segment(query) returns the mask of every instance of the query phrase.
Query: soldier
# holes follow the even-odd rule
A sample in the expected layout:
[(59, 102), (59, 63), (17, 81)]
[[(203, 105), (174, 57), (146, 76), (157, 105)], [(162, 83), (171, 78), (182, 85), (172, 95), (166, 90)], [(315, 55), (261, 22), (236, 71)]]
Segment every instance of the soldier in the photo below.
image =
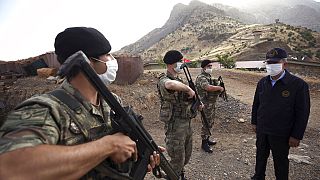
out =
[(215, 145), (217, 141), (211, 140), (209, 139), (210, 135), (208, 128), (211, 129), (214, 123), (215, 113), (215, 106), (216, 100), (219, 94), (224, 90), (223, 87), (219, 86), (218, 82), (216, 79), (212, 79), (211, 75), (212, 71), (212, 65), (210, 60), (203, 60), (201, 64), (201, 74), (198, 75), (196, 79), (196, 85), (197, 91), (200, 97), (203, 104), (204, 104), (204, 108), (203, 111), (205, 112), (206, 118), (208, 122), (209, 128), (208, 126), (207, 128), (202, 118), (202, 123), (201, 134), (202, 142), (201, 147), (205, 152), (212, 153), (213, 151), (210, 145)]
[[(60, 88), (50, 93), (32, 97), (18, 106), (8, 115), (7, 119), (0, 130), (0, 169), (0, 179), (101, 179), (102, 173), (96, 167), (106, 159), (110, 159), (115, 166), (126, 161), (130, 158), (137, 159), (137, 153), (136, 144), (127, 136), (121, 133), (109, 134), (112, 130), (110, 118), (110, 108), (79, 69), (74, 69), (68, 75)], [(100, 32), (93, 28), (81, 27), (67, 28), (56, 36), (54, 45), (58, 60), (62, 64), (71, 55), (80, 50), (82, 50), (90, 60), (90, 64), (105, 84), (109, 84), (115, 79), (118, 66), (117, 61), (109, 54), (111, 47), (108, 40)], [(160, 157), (155, 152), (150, 158), (149, 170), (160, 162)], [(97, 139), (92, 139), (98, 132), (105, 133), (105, 136)], [(108, 173), (102, 177), (110, 177), (114, 178), (115, 173)], [(69, 103), (78, 106), (75, 110), (71, 109)], [(56, 93), (60, 93), (59, 97)]]
[(181, 71), (180, 67), (182, 64), (183, 55), (178, 51), (174, 50), (170, 50), (164, 56), (163, 60), (167, 67), (167, 74), (163, 73), (160, 77), (157, 85), (161, 102), (160, 113), (160, 120), (165, 123), (165, 138), (166, 148), (168, 153), (171, 158), (170, 162), (173, 167), (176, 171), (181, 177), (181, 179), (185, 179), (184, 172), (184, 167), (189, 161), (191, 156), (192, 150), (192, 137), (191, 120), (195, 115), (190, 113), (191, 98), (194, 97), (195, 93), (189, 86), (184, 84), (182, 80), (177, 76)]

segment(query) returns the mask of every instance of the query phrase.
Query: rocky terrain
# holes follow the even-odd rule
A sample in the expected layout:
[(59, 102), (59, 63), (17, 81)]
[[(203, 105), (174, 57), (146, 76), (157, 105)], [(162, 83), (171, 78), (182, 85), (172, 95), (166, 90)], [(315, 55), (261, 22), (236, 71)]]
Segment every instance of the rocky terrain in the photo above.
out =
[[(217, 103), (217, 116), (213, 130), (213, 137), (219, 142), (214, 147), (214, 152), (211, 154), (204, 153), (200, 148), (201, 141), (200, 134), (201, 123), (199, 117), (194, 118), (192, 125), (194, 132), (193, 142), (194, 144), (192, 157), (190, 163), (185, 167), (187, 176), (191, 179), (207, 180), (236, 179), (249, 179), (254, 172), (255, 156), (255, 135), (251, 130), (250, 121), (251, 105), (256, 83), (265, 74), (252, 72), (229, 70), (214, 70), (213, 76), (223, 75), (228, 95), (228, 102), (223, 101), (220, 97)], [(315, 180), (320, 178), (320, 143), (319, 139), (320, 131), (320, 124), (319, 120), (320, 112), (320, 80), (313, 78), (302, 77), (309, 83), (310, 87), (312, 108), (308, 126), (304, 138), (299, 148), (291, 148), (290, 153), (294, 158), (290, 160), (290, 179), (295, 180), (307, 179), (310, 180)], [(164, 145), (164, 138), (163, 123), (158, 120), (159, 102), (156, 86), (158, 74), (164, 70), (154, 70), (150, 71), (146, 71), (134, 84), (123, 86), (112, 84), (110, 87), (111, 90), (121, 96), (126, 105), (133, 105), (135, 110), (144, 116), (143, 122), (146, 128), (154, 138), (158, 145)], [(53, 89), (59, 85), (37, 77), (20, 78), (13, 84), (7, 87), (0, 97), (6, 108), (1, 108), (0, 116), (2, 122), (6, 113), (19, 102), (35, 94), (46, 92)], [(273, 169), (273, 163), (270, 158), (267, 169), (267, 180), (275, 179)], [(200, 69), (189, 69), (194, 78)], [(148, 174), (145, 179), (155, 179), (152, 175)]]
[[(165, 52), (171, 49), (177, 49), (186, 55), (192, 60), (199, 60), (207, 58), (212, 59), (216, 59), (216, 55), (221, 54), (229, 54), (236, 60), (257, 60), (260, 58), (244, 57), (243, 54), (247, 54), (256, 55), (260, 53), (264, 54), (266, 49), (273, 47), (281, 47), (288, 50), (291, 54), (297, 53), (301, 56), (305, 56), (317, 62), (320, 62), (320, 33), (300, 26), (287, 24), (281, 19), (275, 23), (274, 16), (270, 17), (272, 22), (256, 24), (247, 21), (240, 17), (252, 18), (250, 14), (238, 11), (235, 8), (231, 9), (221, 5), (209, 5), (196, 0), (191, 1), (189, 5), (177, 4), (173, 9), (167, 22), (160, 28), (155, 29), (134, 43), (124, 47), (116, 53), (128, 53), (139, 54), (144, 61), (149, 61), (158, 62), (163, 56)], [(260, 13), (277, 16), (277, 13), (273, 12), (275, 8), (267, 8)], [(285, 8), (292, 13), (293, 8)], [(314, 12), (314, 16), (318, 16), (320, 12)], [(309, 10), (303, 10), (305, 13)], [(264, 9), (261, 5), (260, 9)]]

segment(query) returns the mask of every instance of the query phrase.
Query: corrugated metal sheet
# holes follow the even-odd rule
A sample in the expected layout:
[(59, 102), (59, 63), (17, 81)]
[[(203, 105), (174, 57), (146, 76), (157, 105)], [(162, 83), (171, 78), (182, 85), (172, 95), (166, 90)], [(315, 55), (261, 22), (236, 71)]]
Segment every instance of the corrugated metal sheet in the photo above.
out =
[(53, 52), (49, 52), (45, 54), (38, 56), (41, 58), (43, 58), (47, 65), (51, 68), (58, 68), (60, 67), (60, 63), (57, 61), (57, 57), (55, 53)]
[(12, 72), (10, 73), (24, 74), (26, 73), (24, 69), (24, 67), (40, 59), (43, 59), (48, 66), (48, 67), (53, 68), (59, 68), (60, 66), (59, 62), (57, 60), (56, 56), (54, 52), (47, 52), (47, 53), (34, 57), (29, 58), (16, 61), (11, 61), (7, 62), (3, 61), (0, 62), (0, 73), (7, 73)]
[(131, 84), (135, 82), (140, 76), (142, 73), (143, 75), (143, 62), (140, 56), (116, 56), (115, 58), (117, 59), (119, 67), (116, 79), (114, 83), (117, 84)]

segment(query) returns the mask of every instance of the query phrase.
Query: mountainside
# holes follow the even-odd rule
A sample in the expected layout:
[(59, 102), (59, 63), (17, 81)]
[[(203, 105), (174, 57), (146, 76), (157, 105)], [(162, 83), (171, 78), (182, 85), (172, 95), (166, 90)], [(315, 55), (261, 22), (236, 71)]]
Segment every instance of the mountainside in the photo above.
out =
[(183, 26), (188, 23), (187, 21), (192, 18), (193, 18), (192, 15), (194, 15), (196, 10), (197, 11), (202, 10), (210, 12), (212, 14), (223, 16), (225, 15), (223, 11), (216, 8), (212, 8), (205, 4), (198, 1), (192, 1), (189, 5), (185, 5), (180, 3), (174, 6), (172, 10), (169, 18), (165, 24), (160, 28), (155, 29), (143, 37), (133, 44), (126, 46), (119, 51), (123, 51), (131, 53), (140, 53), (144, 50), (150, 48), (153, 44), (157, 43), (164, 38), (169, 34), (175, 31), (179, 28)]
[[(139, 54), (144, 61), (157, 61), (161, 60), (165, 52), (171, 49), (176, 49), (181, 51), (188, 58), (192, 60), (204, 59), (205, 58), (215, 59), (217, 54), (229, 54), (237, 60), (254, 60), (255, 55), (263, 54), (269, 49), (276, 46), (284, 48), (293, 53), (298, 53), (311, 58), (315, 61), (319, 61), (320, 55), (320, 34), (309, 29), (300, 27), (296, 27), (279, 22), (277, 23), (265, 25), (257, 24), (249, 24), (256, 21), (255, 17), (234, 8), (228, 6), (218, 5), (210, 5), (197, 1), (192, 1), (189, 5), (177, 4), (173, 9), (169, 19), (162, 28), (155, 29), (136, 42), (121, 49), (118, 53), (122, 53)], [(298, 9), (306, 8), (305, 13), (311, 15), (313, 13), (308, 6), (303, 6)], [(283, 16), (283, 19), (289, 19), (292, 17), (287, 17)]]
[[(279, 19), (281, 22), (292, 25), (297, 26), (303, 26), (309, 28), (313, 30), (320, 31), (320, 3), (313, 0), (265, 0), (258, 3), (250, 4), (241, 8), (240, 7), (240, 11), (246, 12), (250, 14), (254, 15), (257, 23), (267, 24), (275, 22), (275, 19)], [(245, 19), (240, 17), (240, 19)]]

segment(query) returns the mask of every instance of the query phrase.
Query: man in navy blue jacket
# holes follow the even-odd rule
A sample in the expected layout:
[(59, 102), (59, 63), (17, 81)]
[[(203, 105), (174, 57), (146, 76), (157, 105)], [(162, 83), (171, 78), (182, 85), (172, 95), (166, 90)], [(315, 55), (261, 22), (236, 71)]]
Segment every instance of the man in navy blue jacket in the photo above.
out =
[(277, 180), (288, 180), (289, 164), (288, 156), (290, 147), (297, 147), (302, 139), (307, 125), (310, 112), (310, 103), (309, 88), (307, 83), (301, 79), (291, 74), (285, 68), (287, 55), (286, 51), (280, 48), (274, 48), (266, 53), (266, 68), (268, 76), (261, 79), (258, 83), (255, 93), (252, 109), (252, 116), (251, 123), (256, 134), (256, 148), (257, 146), (256, 155), (255, 175), (251, 179), (260, 180), (264, 180), (267, 161), (271, 149), (274, 163), (275, 175)]

